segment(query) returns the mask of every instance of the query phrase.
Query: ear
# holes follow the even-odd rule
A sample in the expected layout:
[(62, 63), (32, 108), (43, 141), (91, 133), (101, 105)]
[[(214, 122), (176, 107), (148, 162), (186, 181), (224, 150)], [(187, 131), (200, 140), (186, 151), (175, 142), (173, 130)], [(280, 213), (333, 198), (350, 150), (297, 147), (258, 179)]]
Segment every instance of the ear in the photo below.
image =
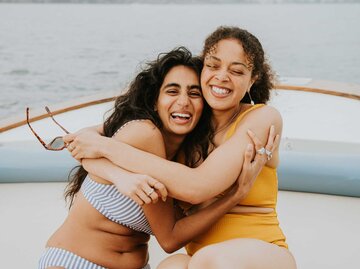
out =
[(255, 76), (251, 78), (249, 87), (247, 91), (248, 92), (250, 92), (250, 90), (252, 86), (256, 81), (258, 78), (257, 74), (256, 76)]
[(157, 108), (157, 103), (155, 103), (154, 106), (154, 111), (155, 111), (159, 110)]

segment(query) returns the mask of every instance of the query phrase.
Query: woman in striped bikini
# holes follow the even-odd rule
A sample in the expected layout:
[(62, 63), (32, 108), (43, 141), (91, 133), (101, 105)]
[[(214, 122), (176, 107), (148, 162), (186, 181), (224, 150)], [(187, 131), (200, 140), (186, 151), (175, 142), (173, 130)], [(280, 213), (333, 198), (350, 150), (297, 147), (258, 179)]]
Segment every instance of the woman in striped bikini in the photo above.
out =
[[(172, 252), (190, 242), (192, 238), (208, 229), (220, 217), (236, 205), (243, 195), (264, 162), (261, 155), (256, 162), (251, 163), (251, 146), (244, 162), (245, 169), (239, 177), (237, 184), (221, 199), (193, 215), (180, 218), (176, 218), (172, 199), (155, 203), (160, 195), (166, 199), (166, 190), (161, 183), (149, 177), (145, 177), (148, 184), (143, 185), (142, 191), (130, 198), (120, 193), (104, 176), (100, 177), (91, 172), (87, 175), (83, 168), (77, 171), (68, 186), (66, 195), (71, 201), (70, 211), (65, 221), (47, 242), (46, 250), (39, 262), (39, 268), (59, 268), (74, 269), (91, 268), (98, 269), (102, 268), (129, 269), (149, 268), (147, 245), (150, 234), (154, 234), (165, 251)], [(203, 100), (199, 83), (199, 77), (202, 64), (200, 59), (192, 57), (191, 53), (184, 48), (179, 48), (169, 53), (160, 55), (157, 60), (149, 64), (147, 68), (138, 74), (130, 86), (128, 92), (116, 99), (114, 111), (104, 123), (104, 134), (114, 140), (121, 141), (139, 149), (169, 160), (178, 160), (191, 167), (195, 166), (206, 157), (211, 135), (210, 110)], [(93, 167), (102, 167), (98, 174), (105, 174), (112, 170), (106, 167), (113, 165), (106, 159), (88, 160), (81, 162), (90, 172)], [(126, 182), (132, 183), (145, 176), (130, 173), (124, 170), (118, 170), (111, 177), (121, 178), (123, 188), (127, 187)]]

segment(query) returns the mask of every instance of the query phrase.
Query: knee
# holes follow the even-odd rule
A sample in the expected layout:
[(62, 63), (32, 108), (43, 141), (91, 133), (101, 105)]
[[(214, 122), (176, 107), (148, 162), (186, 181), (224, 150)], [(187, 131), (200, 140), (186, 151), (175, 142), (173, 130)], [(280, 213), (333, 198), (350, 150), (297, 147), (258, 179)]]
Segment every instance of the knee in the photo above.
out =
[(227, 268), (224, 259), (223, 255), (217, 251), (216, 246), (212, 245), (211, 245), (201, 249), (194, 254), (190, 260), (188, 267), (188, 269), (201, 269), (199, 268), (216, 269)]
[(190, 258), (188, 255), (184, 254), (176, 254), (168, 257), (162, 261), (161, 262), (157, 267), (157, 269), (187, 269)]

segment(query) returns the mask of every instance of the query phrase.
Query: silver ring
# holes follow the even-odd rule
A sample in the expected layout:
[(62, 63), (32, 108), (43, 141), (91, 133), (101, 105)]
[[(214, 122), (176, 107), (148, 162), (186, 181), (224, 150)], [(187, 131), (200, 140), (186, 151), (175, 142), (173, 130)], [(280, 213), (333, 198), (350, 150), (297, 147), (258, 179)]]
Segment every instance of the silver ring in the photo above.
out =
[(265, 149), (265, 153), (267, 156), (267, 160), (270, 160), (272, 157), (272, 151)]
[(147, 196), (149, 196), (154, 192), (154, 188), (150, 188), (152, 189), (147, 193)]
[(266, 153), (266, 149), (263, 147), (261, 148), (257, 150), (256, 149), (257, 154), (262, 155)]

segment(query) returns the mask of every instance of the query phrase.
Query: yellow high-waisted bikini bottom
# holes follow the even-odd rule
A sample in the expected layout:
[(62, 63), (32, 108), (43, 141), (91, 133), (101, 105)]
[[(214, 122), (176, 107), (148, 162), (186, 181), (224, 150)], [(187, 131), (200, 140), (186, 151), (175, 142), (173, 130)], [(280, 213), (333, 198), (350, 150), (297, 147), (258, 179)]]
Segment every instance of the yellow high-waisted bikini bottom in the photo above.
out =
[(278, 245), (278, 246), (288, 248), (288, 246), (285, 241), (285, 237), (279, 226), (276, 211), (267, 214), (253, 213), (231, 214), (226, 214), (217, 222), (204, 234), (196, 238), (185, 247), (189, 255), (193, 255), (195, 252), (204, 247), (211, 244), (217, 243), (231, 239), (240, 238), (252, 238), (261, 240)]

